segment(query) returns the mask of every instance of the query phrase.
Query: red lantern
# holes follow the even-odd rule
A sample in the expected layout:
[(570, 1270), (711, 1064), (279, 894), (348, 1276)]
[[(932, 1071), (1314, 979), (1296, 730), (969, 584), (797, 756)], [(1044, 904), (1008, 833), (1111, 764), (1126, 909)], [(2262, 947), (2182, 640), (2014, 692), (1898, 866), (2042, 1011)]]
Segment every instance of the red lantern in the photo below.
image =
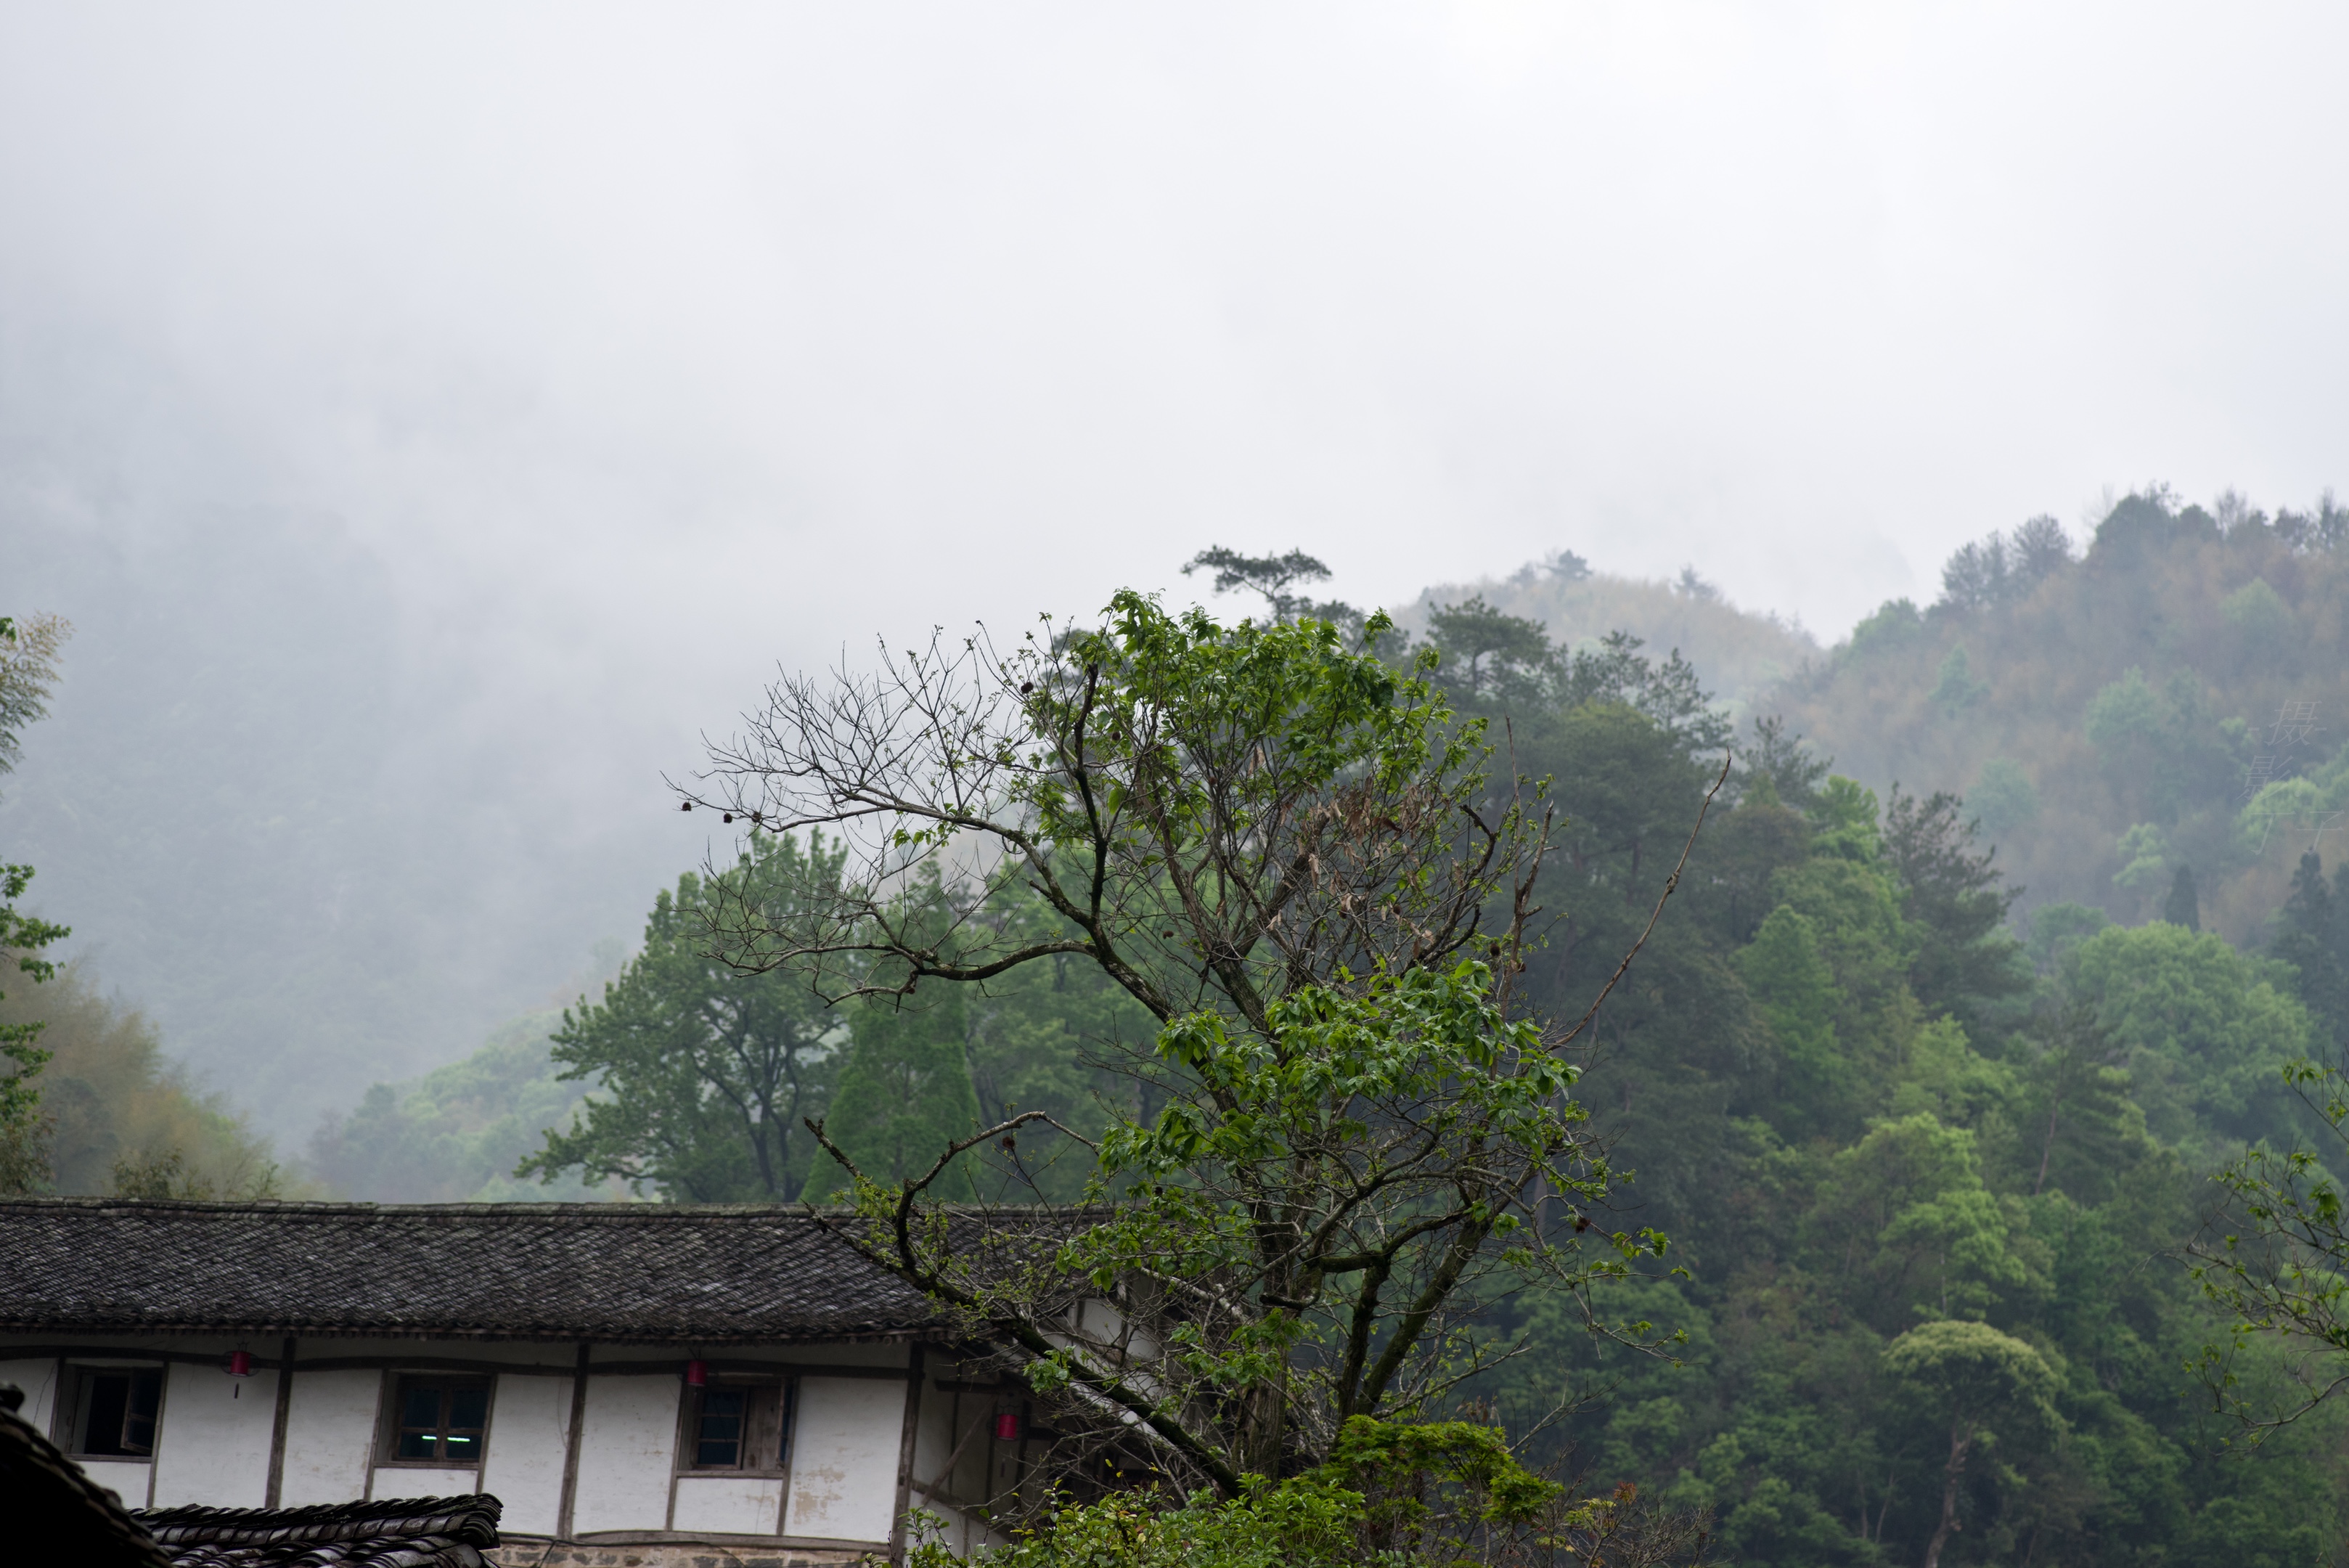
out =
[(1019, 1417), (1016, 1412), (1006, 1411), (998, 1414), (995, 1419), (994, 1436), (998, 1441), (1017, 1441), (1019, 1437)]
[(700, 1359), (691, 1359), (686, 1364), (684, 1380), (687, 1386), (698, 1389), (706, 1387), (708, 1380), (707, 1362)]
[(240, 1378), (250, 1376), (253, 1373), (252, 1357), (248, 1350), (239, 1349), (230, 1353), (227, 1370), (229, 1376)]

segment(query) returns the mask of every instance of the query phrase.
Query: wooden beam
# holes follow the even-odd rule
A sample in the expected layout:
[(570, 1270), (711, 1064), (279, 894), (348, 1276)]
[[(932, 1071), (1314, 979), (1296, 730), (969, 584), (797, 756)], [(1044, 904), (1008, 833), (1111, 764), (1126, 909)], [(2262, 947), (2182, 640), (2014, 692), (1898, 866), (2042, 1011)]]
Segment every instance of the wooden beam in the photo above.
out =
[(577, 1347), (564, 1466), (556, 1527), (557, 1538), (567, 1541), (573, 1534), (591, 1346), (583, 1340)]
[(281, 1506), (282, 1490), (296, 1346), (295, 1336), (288, 1335), (284, 1339), (278, 1366), (274, 1423), (265, 1494), (265, 1508), (275, 1509)]
[(925, 1369), (924, 1347), (916, 1343), (910, 1350), (906, 1396), (889, 1542), (889, 1563), (895, 1568), (902, 1568), (907, 1554), (906, 1515), (910, 1508)]

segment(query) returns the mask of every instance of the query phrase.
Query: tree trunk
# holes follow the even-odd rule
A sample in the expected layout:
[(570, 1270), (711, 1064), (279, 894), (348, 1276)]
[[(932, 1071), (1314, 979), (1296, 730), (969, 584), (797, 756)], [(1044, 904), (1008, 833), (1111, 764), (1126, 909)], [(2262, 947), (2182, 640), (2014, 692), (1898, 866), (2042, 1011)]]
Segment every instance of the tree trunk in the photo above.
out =
[(1923, 1568), (1938, 1568), (1940, 1555), (1949, 1537), (1959, 1529), (1956, 1511), (1958, 1490), (1971, 1442), (1964, 1416), (1962, 1411), (1952, 1417), (1951, 1454), (1946, 1466), (1941, 1514), (1938, 1526), (1929, 1544)]
[(2058, 1127), (2058, 1120), (2063, 1096), (2060, 1086), (2062, 1081), (2059, 1075), (2059, 1087), (2051, 1096), (2049, 1124), (2043, 1147), (2043, 1154), (2032, 1196), (2039, 1196), (2044, 1189)]
[(1957, 1531), (1957, 1480), (1966, 1473), (1966, 1450), (1973, 1448), (1973, 1440), (1966, 1432), (1966, 1412), (1962, 1410), (1950, 1417), (1950, 1464), (1940, 1471), (1940, 1525), (1933, 1529), (1933, 1538), (1924, 1550), (1924, 1568), (1940, 1568), (1940, 1551)]

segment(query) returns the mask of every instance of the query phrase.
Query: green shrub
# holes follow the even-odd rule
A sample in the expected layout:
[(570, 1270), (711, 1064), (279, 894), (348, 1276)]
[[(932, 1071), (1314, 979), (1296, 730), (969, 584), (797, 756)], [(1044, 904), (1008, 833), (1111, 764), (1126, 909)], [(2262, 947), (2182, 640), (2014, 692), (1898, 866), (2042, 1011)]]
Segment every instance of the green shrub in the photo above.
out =
[[(1243, 1497), (1225, 1502), (1195, 1498), (1186, 1506), (1173, 1506), (1153, 1490), (1120, 1493), (1093, 1503), (1069, 1503), (1011, 1545), (979, 1554), (987, 1568), (1336, 1568), (1355, 1563), (1405, 1563), (1401, 1554), (1363, 1554), (1357, 1545), (1365, 1506), (1361, 1496), (1314, 1473), (1275, 1486), (1253, 1476)], [(962, 1562), (934, 1539), (918, 1543), (909, 1557), (910, 1568), (955, 1568)]]

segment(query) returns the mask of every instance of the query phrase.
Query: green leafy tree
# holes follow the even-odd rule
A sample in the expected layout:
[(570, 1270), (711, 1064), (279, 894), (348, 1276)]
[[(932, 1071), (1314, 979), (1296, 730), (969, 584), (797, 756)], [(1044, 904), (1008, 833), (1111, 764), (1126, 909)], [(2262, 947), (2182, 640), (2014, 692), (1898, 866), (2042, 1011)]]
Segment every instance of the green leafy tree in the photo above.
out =
[(2025, 950), (2043, 977), (2058, 971), (2071, 950), (2081, 942), (2115, 924), (2103, 908), (2065, 902), (2044, 906), (2033, 913)]
[(22, 753), (22, 732), (47, 714), (47, 702), (56, 683), (63, 644), (71, 635), (71, 625), (55, 615), (41, 614), (20, 622), (13, 618), (0, 616), (0, 775), (13, 771)]
[[(46, 1162), (33, 1150), (39, 1138), (39, 1089), (35, 1080), (51, 1054), (36, 1044), (45, 1025), (40, 1020), (0, 1023), (0, 1057), (9, 1064), (7, 1074), (0, 1078), (0, 1137), (8, 1150), (8, 1175), (20, 1191), (45, 1177)], [(39, 956), (39, 950), (70, 935), (69, 929), (20, 912), (16, 906), (34, 873), (29, 866), (0, 865), (0, 952), (14, 956), (16, 971), (36, 984), (54, 977), (56, 961)]]
[[(1495, 1428), (1467, 1422), (1382, 1423), (1358, 1417), (1349, 1422), (1327, 1463), (1276, 1483), (1254, 1476), (1236, 1499), (1195, 1496), (1175, 1505), (1149, 1491), (1116, 1493), (1094, 1502), (1069, 1501), (1008, 1547), (980, 1555), (993, 1568), (1423, 1568), (1471, 1561), (1501, 1568), (1589, 1563), (1637, 1568), (1702, 1563), (1708, 1533), (1702, 1518), (1666, 1516), (1626, 1485), (1609, 1496), (1576, 1498), (1563, 1486), (1526, 1470)], [(958, 1561), (933, 1538), (917, 1542), (910, 1559), (916, 1568), (947, 1568)]]
[(1340, 600), (1316, 601), (1308, 595), (1290, 591), (1296, 585), (1325, 582), (1332, 576), (1329, 567), (1317, 558), (1297, 548), (1278, 556), (1250, 556), (1223, 546), (1214, 546), (1201, 552), (1181, 568), (1185, 576), (1199, 571), (1212, 571), (1212, 591), (1217, 595), (1243, 589), (1262, 595), (1273, 623), (1286, 624), (1308, 618), (1328, 621), (1360, 637), (1366, 619), (1361, 611)]
[[(825, 1126), (857, 1170), (884, 1184), (904, 1184), (927, 1172), (942, 1148), (968, 1137), (982, 1125), (965, 1047), (968, 999), (951, 992), (934, 1006), (917, 1011), (870, 1003), (854, 1011), (854, 1040), (845, 1054)], [(834, 1194), (851, 1185), (847, 1168), (828, 1162), (811, 1178), (817, 1190)], [(936, 1182), (942, 1197), (975, 1197), (967, 1168)]]
[[(1158, 1023), (1206, 1007), (1262, 1029), (1271, 1000), (1300, 984), (1428, 963), (1493, 939), (1480, 926), (1489, 898), (1531, 870), (1540, 821), (1516, 808), (1488, 816), (1482, 726), (1458, 726), (1431, 683), (1347, 649), (1327, 622), (1220, 627), (1200, 610), (1176, 616), (1130, 591), (1115, 597), (1103, 629), (1027, 638), (1007, 652), (982, 639), (893, 658), (882, 676), (833, 682), (797, 676), (776, 687), (745, 738), (713, 751), (709, 794), (688, 799), (771, 833), (855, 824), (855, 862), (792, 901), (765, 906), (717, 890), (729, 958), (744, 968), (800, 967), (830, 997), (911, 995), (925, 983), (982, 982), (1062, 954), (1090, 960)], [(1033, 897), (1049, 907), (1058, 927), (1002, 918), (1008, 903)], [(936, 867), (925, 897), (901, 892)]]
[(1732, 732), (1731, 722), (1704, 691), (1694, 667), (1675, 649), (1661, 664), (1640, 652), (1642, 639), (1617, 630), (1600, 639), (1597, 648), (1578, 649), (1567, 658), (1555, 701), (1565, 711), (1593, 703), (1620, 703), (1646, 715), (1677, 739), (1685, 752), (1694, 755), (1718, 756), (1726, 751)]
[[(1081, 1196), (1092, 1168), (1088, 1139), (1098, 1139), (1109, 1106), (1133, 1101), (1131, 1082), (1111, 1066), (1148, 1050), (1158, 1023), (1096, 965), (1071, 953), (1057, 953), (976, 983), (927, 987), (913, 997), (872, 999), (843, 1010), (854, 1024), (827, 1128), (861, 1168), (892, 1180), (910, 1179), (948, 1142), (1030, 1110), (1046, 1113), (996, 1151), (995, 1169), (973, 1190), (986, 1198), (1066, 1202)], [(1000, 889), (985, 928), (997, 940), (1016, 926), (1044, 940), (1060, 929), (1054, 912), (1030, 890), (1015, 885)], [(844, 1172), (828, 1165), (817, 1189), (834, 1192), (845, 1185)], [(949, 1180), (959, 1184), (978, 1179), (978, 1162), (966, 1159)], [(936, 898), (939, 890), (926, 877), (919, 898)]]
[(2028, 827), (2039, 816), (2041, 805), (2038, 788), (2021, 763), (2007, 757), (1992, 757), (1983, 763), (1974, 786), (1966, 794), (1966, 804), (1978, 814), (1982, 826), (1995, 834)]
[(2289, 971), (2271, 961), (2239, 952), (2216, 935), (2158, 922), (2140, 928), (2107, 929), (2077, 944), (2065, 962), (2064, 987), (2070, 998), (2091, 1008), (2098, 1022), (2126, 1051), (2137, 1094), (2157, 1132), (2172, 1140), (2189, 1137), (2201, 1121), (2240, 1139), (2273, 1135), (2288, 1142), (2296, 1121), (2281, 1074), (2288, 1063), (2307, 1054), (2312, 1037), (2308, 1013), (2292, 992)]
[[(783, 682), (747, 739), (715, 752), (709, 793), (694, 799), (771, 833), (839, 825), (859, 833), (860, 863), (775, 918), (744, 902), (728, 913), (729, 956), (746, 968), (800, 970), (838, 997), (912, 998), (945, 983), (976, 986), (1063, 957), (1090, 961), (1153, 1022), (1150, 1054), (1125, 1064), (1137, 1091), (1100, 1136), (1095, 1197), (1119, 1203), (962, 1227), (933, 1191), (963, 1157), (1049, 1118), (1027, 1110), (947, 1146), (928, 1169), (901, 1184), (865, 1171), (835, 1140), (828, 1147), (856, 1176), (857, 1238), (876, 1258), (968, 1319), (1049, 1392), (1079, 1462), (1093, 1445), (1150, 1440), (1156, 1461), (1236, 1497), (1247, 1473), (1274, 1474), (1326, 1454), (1345, 1417), (1415, 1409), (1459, 1382), (1464, 1320), (1494, 1294), (1540, 1283), (1572, 1292), (1655, 1251), (1659, 1237), (1589, 1228), (1541, 1238), (1528, 1220), (1551, 1195), (1588, 1210), (1606, 1192), (1608, 1168), (1578, 1133), (1572, 1068), (1513, 1001), (1545, 825), (1488, 784), (1482, 724), (1455, 719), (1427, 676), (1433, 654), (1399, 673), (1320, 620), (1229, 627), (1121, 592), (1100, 628), (1034, 636), (1005, 653), (982, 639), (893, 660), (877, 679)], [(1009, 917), (1028, 899), (1050, 910), (1049, 925)], [(1098, 1321), (1078, 1303), (1108, 1293), (1117, 1310)]]
[(2201, 927), (2198, 889), (2190, 867), (2181, 864), (2178, 868), (2163, 906), (2162, 920), (2192, 932), (2199, 932)]
[(1753, 940), (1736, 953), (1733, 962), (1783, 1061), (1787, 1082), (1786, 1104), (1802, 1115), (1806, 1125), (1793, 1131), (1806, 1132), (1814, 1116), (1831, 1127), (1849, 1121), (1858, 1085), (1837, 1043), (1836, 1014), (1841, 997), (1810, 919), (1782, 904), (1763, 921)]
[[(2349, 1152), (2349, 1082), (2337, 1065), (2302, 1057), (2285, 1065), (2282, 1076), (2318, 1114), (2325, 1135), (2322, 1147), (2253, 1146), (2216, 1178), (2233, 1201), (2203, 1230), (2190, 1247), (2192, 1274), (2205, 1294), (2230, 1318), (2229, 1345), (2204, 1346), (2200, 1369), (2222, 1407), (2251, 1425), (2255, 1439), (2304, 1417), (2349, 1384), (2349, 1219), (2337, 1170)], [(2264, 1347), (2282, 1352), (2268, 1378), (2246, 1380), (2240, 1366)]]
[[(514, 1167), (543, 1144), (545, 1128), (573, 1122), (580, 1104), (592, 1091), (585, 1082), (560, 1078), (548, 1035), (562, 1023), (560, 1009), (527, 1013), (500, 1025), (473, 1054), (405, 1083), (374, 1083), (351, 1110), (325, 1123), (315, 1134), (305, 1160), (305, 1167), (343, 1197), (399, 1202), (502, 1201), (550, 1197), (576, 1201), (611, 1196), (609, 1183), (531, 1181), (514, 1177)], [(616, 971), (622, 961), (615, 941), (609, 969)]]
[(719, 909), (755, 909), (774, 920), (838, 874), (844, 850), (812, 836), (760, 839), (731, 867), (706, 877), (689, 873), (655, 900), (642, 950), (597, 1002), (566, 1011), (551, 1051), (565, 1080), (595, 1078), (606, 1093), (584, 1103), (570, 1128), (548, 1130), (543, 1148), (522, 1162), (515, 1174), (547, 1181), (575, 1168), (590, 1182), (616, 1179), (693, 1201), (779, 1201), (799, 1197), (814, 1153), (801, 1124), (829, 1105), (842, 1030), (838, 1015), (799, 978), (783, 972), (745, 972), (710, 955), (709, 924)]
[(1771, 906), (1771, 871), (1788, 850), (1781, 834), (1789, 814), (1741, 809), (1710, 815), (1671, 903), (1649, 930), (1650, 919), (1687, 845), (1687, 828), (1720, 776), (1722, 755), (1698, 750), (1697, 736), (1623, 699), (1642, 695), (1638, 656), (1622, 665), (1623, 685), (1553, 694), (1547, 709), (1510, 711), (1517, 765), (1549, 780), (1559, 819), (1553, 832), (1553, 891), (1521, 982), (1527, 1007), (1541, 1015), (1577, 1019), (1614, 977), (1624, 953), (1644, 939), (1637, 969), (1618, 984), (1583, 1037), (1590, 1069), (1581, 1095), (1593, 1114), (1589, 1130), (1611, 1150), (1616, 1168), (1640, 1171), (1640, 1221), (1684, 1238), (1718, 1213), (1699, 1158), (1682, 1158), (1691, 1147), (1716, 1147), (1730, 1133), (1723, 1119), (1731, 1096), (1770, 1056), (1736, 973), (1705, 934), (1714, 920), (1747, 919), (1741, 894)]
[(1920, 1113), (1878, 1124), (1854, 1146), (1833, 1156), (1833, 1174), (1812, 1221), (1837, 1248), (1843, 1267), (1867, 1272), (1880, 1288), (1866, 1314), (1880, 1328), (1891, 1333), (1918, 1315), (1980, 1314), (2027, 1279), (2027, 1266), (2013, 1244), (2018, 1217), (1989, 1189), (1982, 1176), (1976, 1137), (1968, 1129), (1945, 1127), (1930, 1114)]
[(1506, 706), (1540, 701), (1559, 673), (1557, 654), (1540, 623), (1498, 611), (1478, 596), (1456, 605), (1428, 609), (1428, 641), (1440, 654), (1433, 676), (1464, 711), (1481, 711), (1489, 704)]
[(2349, 896), (2338, 868), (2329, 887), (2318, 855), (2312, 851), (2301, 857), (2269, 950), (2272, 957), (2292, 966), (2295, 991), (2321, 1031), (2325, 1044), (2336, 1054), (2349, 1044)]
[(2009, 911), (2023, 891), (2005, 882), (1994, 867), (1995, 849), (1975, 849), (1976, 824), (1965, 816), (1963, 801), (1942, 792), (1920, 798), (1894, 786), (1884, 814), (1882, 842), (1885, 864), (1900, 881), (1903, 916), (1920, 929), (1909, 967), (1909, 988), (1928, 1012), (1947, 1012), (1980, 1033), (1999, 1004), (2028, 992), (2033, 982), (2019, 941), (2004, 929)]
[(1991, 687), (1974, 678), (1965, 648), (1961, 644), (1952, 648), (1939, 668), (1933, 699), (1936, 704), (1953, 716), (1989, 694)]
[(2196, 811), (2225, 801), (2241, 776), (2249, 748), (2248, 728), (2240, 720), (2222, 723), (2212, 714), (2207, 691), (2196, 673), (2180, 670), (2157, 689), (2139, 667), (2133, 666), (2099, 691), (2085, 707), (2084, 731), (2100, 753), (2105, 774), (2118, 799), (2152, 822), (2172, 826)]
[[(39, 1109), (40, 1089), (36, 1080), (51, 1054), (37, 1044), (45, 1023), (37, 1019), (0, 1023), (0, 1060), (6, 1067), (0, 1078), (0, 1192), (33, 1191), (49, 1180), (48, 1126)], [(47, 713), (46, 701), (55, 681), (59, 649), (71, 628), (56, 616), (38, 616), (21, 625), (9, 618), (0, 618), (0, 774), (12, 771), (21, 753), (20, 732)], [(36, 985), (56, 974), (56, 963), (40, 956), (41, 950), (70, 935), (70, 929), (22, 912), (17, 906), (36, 873), (30, 865), (0, 864), (0, 954), (13, 956), (16, 971)]]
[(1832, 775), (1811, 806), (1810, 855), (1800, 863), (1778, 870), (1771, 887), (1779, 902), (1809, 920), (1842, 998), (1838, 1026), (1847, 1051), (1861, 1069), (1887, 1064), (1895, 1049), (1891, 1036), (1899, 1020), (1916, 1012), (1908, 981), (1923, 933), (1903, 915), (1904, 888), (1887, 858), (1875, 795), (1850, 779)]
[(2032, 1033), (2033, 1051), (2024, 1068), (2023, 1131), (2037, 1144), (2038, 1157), (2030, 1189), (2034, 1198), (2053, 1186), (2090, 1202), (2111, 1197), (2111, 1185), (2137, 1162), (2146, 1145), (2143, 1116), (2130, 1098), (2124, 1047), (2098, 1023), (2094, 1008), (2075, 1002), (2039, 1020)]
[(2063, 1421), (2054, 1404), (2059, 1379), (2042, 1355), (2029, 1345), (1981, 1323), (1945, 1320), (1921, 1324), (1893, 1342), (1883, 1354), (1887, 1373), (1915, 1389), (1919, 1397), (1947, 1415), (1949, 1449), (1943, 1473), (1940, 1518), (1924, 1554), (1924, 1568), (1937, 1568), (1949, 1538), (1961, 1527), (1960, 1499), (1970, 1457), (1996, 1442), (2002, 1431), (2020, 1435), (2059, 1430)]

